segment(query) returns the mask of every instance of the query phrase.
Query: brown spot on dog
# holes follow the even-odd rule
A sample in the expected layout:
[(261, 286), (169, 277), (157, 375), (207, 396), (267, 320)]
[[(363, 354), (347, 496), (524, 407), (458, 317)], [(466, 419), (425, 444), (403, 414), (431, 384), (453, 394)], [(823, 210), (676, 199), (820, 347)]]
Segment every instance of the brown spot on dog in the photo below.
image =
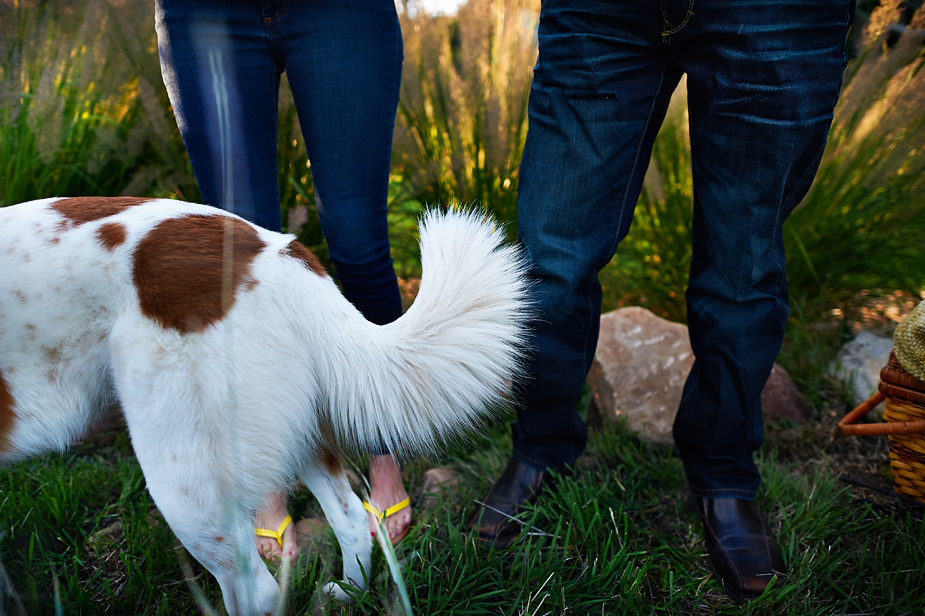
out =
[(319, 446), (318, 459), (319, 463), (323, 465), (331, 476), (339, 475), (343, 471), (337, 449), (325, 444)]
[(177, 455), (174, 453), (172, 453), (171, 456), (171, 461), (173, 462), (177, 462), (178, 460)]
[(97, 231), (97, 238), (101, 245), (110, 252), (126, 241), (126, 230), (125, 226), (119, 223), (104, 223)]
[(224, 536), (218, 535), (214, 537), (214, 541), (220, 543), (224, 542), (225, 540)]
[(60, 360), (62, 352), (62, 345), (60, 344), (53, 347), (45, 346), (41, 347), (43, 352), (50, 363), (55, 363)]
[(3, 375), (2, 371), (0, 371), (0, 452), (9, 450), (10, 446), (9, 438), (12, 431), (16, 416), (14, 409), (15, 403), (9, 387)]
[(72, 224), (76, 226), (84, 223), (102, 219), (119, 213), (130, 207), (153, 200), (148, 198), (128, 197), (76, 197), (58, 200), (50, 206), (60, 213)]
[(249, 279), (252, 261), (265, 245), (253, 227), (239, 219), (220, 215), (190, 215), (161, 222), (139, 242), (134, 254), (133, 280), (138, 292), (142, 313), (162, 326), (182, 333), (201, 332), (210, 325), (222, 319), (234, 303), (236, 290)]
[(25, 294), (21, 291), (17, 290), (13, 292), (13, 293), (21, 303), (25, 303), (27, 302), (27, 298)]
[(312, 252), (298, 241), (292, 240), (280, 253), (281, 255), (293, 258), (301, 262), (304, 267), (320, 276), (326, 276), (327, 272), (318, 259)]

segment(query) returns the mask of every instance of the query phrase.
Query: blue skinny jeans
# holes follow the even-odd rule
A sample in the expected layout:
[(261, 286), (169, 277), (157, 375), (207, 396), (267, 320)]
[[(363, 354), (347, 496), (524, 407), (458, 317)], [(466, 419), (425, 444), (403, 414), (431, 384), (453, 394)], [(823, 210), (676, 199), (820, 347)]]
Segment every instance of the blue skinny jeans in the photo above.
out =
[(529, 255), (539, 310), (532, 341), (531, 377), (520, 391), (517, 422), (513, 425), (514, 457), (537, 468), (561, 468), (575, 462), (586, 444), (586, 431), (574, 404), (597, 347), (602, 294), (598, 276), (628, 232), (654, 141), (672, 93), (683, 73), (687, 75), (694, 199), (692, 263), (686, 295), (690, 338), (696, 359), (684, 389), (673, 433), (692, 491), (703, 497), (753, 498), (761, 480), (752, 455), (764, 440), (760, 396), (781, 345), (789, 309), (781, 225), (809, 188), (821, 158), (846, 63), (845, 41), (854, 6), (846, 0), (543, 0), (538, 36), (539, 52), (529, 102), (529, 129), (520, 170), (519, 235)]
[(347, 297), (372, 323), (385, 324), (401, 316), (401, 302), (389, 248), (386, 213), (392, 135), (399, 94), (403, 53), (400, 27), (394, 0), (157, 0), (155, 14), (162, 75), (205, 202), (228, 210), (263, 227), (279, 232), (281, 225), (277, 168), (277, 121), (279, 84), (284, 70), (287, 74), (312, 167), (319, 216), (331, 259)]

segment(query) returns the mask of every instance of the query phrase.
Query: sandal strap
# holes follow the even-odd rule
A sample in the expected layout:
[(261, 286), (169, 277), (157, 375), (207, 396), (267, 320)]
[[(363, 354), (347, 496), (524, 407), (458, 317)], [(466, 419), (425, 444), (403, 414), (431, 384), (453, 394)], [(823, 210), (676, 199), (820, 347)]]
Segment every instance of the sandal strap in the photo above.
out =
[(367, 501), (363, 501), (364, 508), (376, 517), (377, 521), (381, 521), (397, 512), (402, 510), (410, 505), (410, 497), (388, 508), (381, 512)]
[(291, 516), (287, 515), (283, 520), (277, 530), (275, 531), (269, 529), (257, 528), (254, 529), (255, 535), (276, 539), (282, 549), (283, 546), (283, 539), (282, 541), (283, 534), (287, 527), (291, 524), (292, 520)]

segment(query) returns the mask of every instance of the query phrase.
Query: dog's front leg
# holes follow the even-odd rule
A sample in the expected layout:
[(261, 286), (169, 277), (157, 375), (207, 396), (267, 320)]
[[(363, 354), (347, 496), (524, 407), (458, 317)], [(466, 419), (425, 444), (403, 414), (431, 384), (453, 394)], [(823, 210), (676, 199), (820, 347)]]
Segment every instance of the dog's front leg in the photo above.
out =
[[(344, 571), (344, 582), (352, 585), (361, 590), (365, 589), (364, 573), (369, 576), (371, 561), (372, 541), (369, 530), (367, 515), (359, 498), (355, 495), (339, 460), (329, 455), (323, 463), (313, 464), (306, 469), (302, 475), (302, 480), (319, 502), (327, 519), (332, 526), (341, 548)], [(349, 597), (340, 585), (332, 582), (325, 586), (325, 591), (340, 601), (348, 601)]]

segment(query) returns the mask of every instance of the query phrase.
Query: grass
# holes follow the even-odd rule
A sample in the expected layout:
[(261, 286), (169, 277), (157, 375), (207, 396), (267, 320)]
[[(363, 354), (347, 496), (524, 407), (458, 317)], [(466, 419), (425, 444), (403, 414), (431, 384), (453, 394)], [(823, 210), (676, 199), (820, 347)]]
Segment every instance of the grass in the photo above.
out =
[[(573, 477), (559, 479), (558, 488), (526, 513), (529, 531), (521, 543), (503, 552), (475, 546), (465, 522), (505, 463), (506, 431), (497, 427), (470, 450), (453, 450), (442, 462), (456, 471), (460, 486), (443, 492), (436, 506), (421, 508), (422, 472), (435, 461), (415, 461), (406, 469), (416, 511), (413, 529), (397, 551), (416, 614), (831, 614), (835, 613), (918, 614), (925, 610), (925, 591), (921, 587), (921, 557), (925, 539), (921, 510), (895, 514), (858, 501), (837, 478), (863, 448), (880, 445), (839, 439), (819, 440), (793, 429), (771, 434), (758, 459), (764, 479), (759, 500), (781, 542), (790, 570), (758, 601), (743, 608), (728, 601), (708, 569), (698, 523), (682, 506), (685, 487), (680, 462), (671, 450), (639, 442), (620, 425), (606, 421), (596, 429)], [(179, 565), (185, 563), (207, 600), (220, 607), (221, 597), (216, 582), (182, 551), (154, 507), (124, 431), (106, 433), (64, 455), (50, 455), (0, 471), (0, 524), (6, 531), (0, 550), (10, 581), (27, 613), (96, 614), (164, 614), (196, 612), (195, 598)], [(375, 551), (370, 589), (358, 595), (355, 606), (323, 606), (318, 589), (341, 570), (331, 531), (301, 562), (301, 573), (294, 578), (289, 605), (291, 614), (387, 614), (395, 599), (381, 552)], [(317, 515), (317, 506), (304, 490), (291, 503), (296, 516)], [(6, 610), (15, 615), (14, 604), (7, 598)]]

